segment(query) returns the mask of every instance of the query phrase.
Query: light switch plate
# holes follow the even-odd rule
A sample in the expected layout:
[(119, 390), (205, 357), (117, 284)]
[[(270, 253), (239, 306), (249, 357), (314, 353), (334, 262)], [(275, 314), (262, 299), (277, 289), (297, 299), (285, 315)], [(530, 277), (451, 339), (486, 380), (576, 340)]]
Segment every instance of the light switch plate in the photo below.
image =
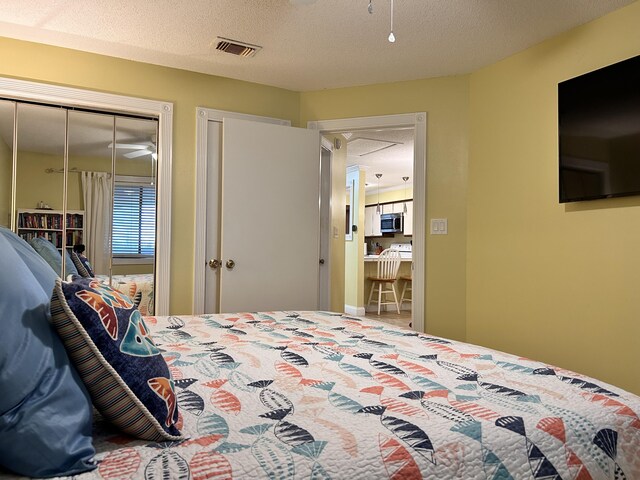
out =
[(431, 218), (431, 224), (430, 233), (433, 235), (446, 235), (448, 232), (448, 223), (447, 218), (441, 219)]

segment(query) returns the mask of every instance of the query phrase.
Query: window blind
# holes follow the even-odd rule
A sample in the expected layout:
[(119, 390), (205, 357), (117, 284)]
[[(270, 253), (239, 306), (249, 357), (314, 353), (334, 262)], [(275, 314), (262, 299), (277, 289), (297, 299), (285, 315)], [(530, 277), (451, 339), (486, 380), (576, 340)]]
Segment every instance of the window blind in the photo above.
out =
[(141, 257), (154, 256), (155, 252), (156, 197), (155, 185), (137, 184), (116, 182), (114, 193), (113, 225), (112, 236), (112, 252), (114, 256)]

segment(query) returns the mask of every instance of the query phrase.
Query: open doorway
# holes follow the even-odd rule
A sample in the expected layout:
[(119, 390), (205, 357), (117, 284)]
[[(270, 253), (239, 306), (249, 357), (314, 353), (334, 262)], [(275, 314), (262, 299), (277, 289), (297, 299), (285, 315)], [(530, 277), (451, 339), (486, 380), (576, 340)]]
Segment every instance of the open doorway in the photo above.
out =
[[(347, 235), (345, 243), (345, 311), (400, 326), (412, 327), (412, 267), (414, 142), (415, 130), (413, 126), (339, 132), (345, 139), (346, 157), (347, 203), (351, 203), (352, 222), (358, 223), (359, 241), (365, 240), (362, 249), (353, 244), (354, 238)], [(399, 261), (394, 263), (397, 267), (386, 274), (391, 281), (383, 284), (371, 280), (380, 276), (381, 260), (380, 254), (386, 250), (398, 251)], [(354, 204), (355, 197), (359, 201)]]
[[(328, 241), (334, 249), (343, 247), (345, 261), (335, 262), (336, 255), (331, 254), (331, 297), (333, 302), (337, 288), (343, 299), (344, 312), (349, 314), (364, 315), (370, 291), (365, 282), (365, 256), (380, 247), (390, 246), (394, 243), (405, 245), (411, 250), (411, 260), (406, 260), (407, 276), (412, 278), (411, 284), (413, 296), (412, 302), (403, 302), (404, 312), (411, 308), (413, 328), (424, 332), (425, 259), (426, 113), (407, 114), (309, 122), (308, 127), (317, 129), (333, 143), (334, 149), (331, 162), (332, 198), (331, 210), (332, 228), (327, 230)], [(380, 189), (380, 214), (385, 206), (391, 212), (397, 211), (403, 219), (409, 219), (410, 234), (405, 235), (404, 224), (401, 231), (376, 235), (377, 219), (366, 220), (365, 207), (376, 209), (378, 202), (378, 185)], [(346, 236), (338, 246), (335, 237), (338, 230), (344, 237), (347, 197), (347, 167), (350, 163), (351, 184), (354, 192), (350, 197), (353, 222), (351, 246), (358, 263), (351, 271), (352, 278), (348, 277)], [(384, 150), (397, 151), (402, 148), (411, 149), (408, 162), (408, 172), (388, 170), (376, 171), (380, 167), (373, 162), (365, 163), (366, 157), (381, 156)], [(360, 166), (364, 166), (363, 179), (354, 186), (352, 175), (354, 168), (360, 171)], [(357, 286), (356, 301), (348, 300), (347, 289), (350, 282)], [(396, 287), (399, 301), (404, 285), (400, 281)], [(392, 179), (397, 176), (399, 181), (393, 184)], [(379, 180), (375, 173), (383, 173)], [(337, 174), (336, 169), (341, 169), (341, 176)], [(409, 177), (405, 183), (402, 177)], [(382, 179), (389, 181), (384, 185)]]

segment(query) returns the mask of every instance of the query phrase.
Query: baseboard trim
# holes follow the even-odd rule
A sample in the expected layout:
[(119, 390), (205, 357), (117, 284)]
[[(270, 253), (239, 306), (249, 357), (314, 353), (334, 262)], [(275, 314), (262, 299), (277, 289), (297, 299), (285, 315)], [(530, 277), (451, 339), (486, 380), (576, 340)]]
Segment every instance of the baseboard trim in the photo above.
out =
[(364, 316), (365, 314), (365, 308), (363, 307), (357, 307), (345, 304), (344, 309), (345, 313), (351, 315), (360, 316)]

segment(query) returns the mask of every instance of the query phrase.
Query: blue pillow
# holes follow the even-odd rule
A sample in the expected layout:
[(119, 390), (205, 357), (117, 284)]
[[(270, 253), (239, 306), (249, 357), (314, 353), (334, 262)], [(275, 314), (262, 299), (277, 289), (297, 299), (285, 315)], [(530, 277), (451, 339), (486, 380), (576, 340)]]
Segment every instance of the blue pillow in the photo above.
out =
[[(53, 269), (58, 275), (61, 275), (62, 265), (61, 253), (58, 250), (50, 241), (43, 237), (34, 237), (28, 242), (33, 248)], [(73, 263), (68, 251), (65, 254), (65, 266), (66, 276), (72, 274), (79, 275), (78, 271)]]
[(82, 254), (78, 254), (78, 259), (79, 257), (80, 262), (88, 273), (89, 277), (95, 277), (95, 273), (93, 272), (92, 267), (87, 257)]
[(86, 278), (91, 278), (96, 277), (89, 262), (86, 256), (83, 255), (74, 251), (71, 251), (70, 254), (72, 260), (80, 276)]
[(158, 441), (183, 439), (175, 425), (178, 419), (178, 407), (173, 380), (165, 360), (151, 338), (147, 327), (137, 308), (127, 296), (96, 279), (75, 277), (67, 283), (57, 278), (51, 302), (52, 321), (55, 326), (93, 399), (93, 403), (103, 416), (126, 433), (147, 440)]
[(96, 468), (93, 458), (96, 453), (91, 443), (92, 425), (92, 409), (90, 399), (68, 357), (60, 339), (49, 322), (50, 292), (57, 276), (24, 241), (8, 230), (0, 226), (0, 317), (2, 324), (2, 340), (0, 344), (0, 457), (0, 465), (21, 475), (40, 477), (76, 474)]
[(23, 239), (10, 230), (0, 227), (0, 236), (4, 237), (9, 243), (15, 252), (27, 266), (45, 292), (51, 292), (55, 283), (55, 279), (59, 276), (60, 271), (55, 271), (40, 255), (36, 253), (32, 247)]

